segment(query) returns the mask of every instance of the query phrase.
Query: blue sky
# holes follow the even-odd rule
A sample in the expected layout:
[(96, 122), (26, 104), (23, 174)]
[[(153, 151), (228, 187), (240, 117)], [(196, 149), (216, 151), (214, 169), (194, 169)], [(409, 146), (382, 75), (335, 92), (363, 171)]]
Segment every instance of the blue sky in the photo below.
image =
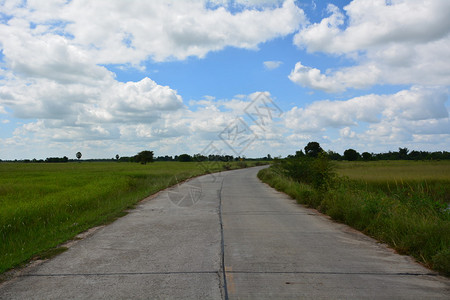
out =
[[(264, 0), (210, 1), (193, 0), (163, 1), (90, 1), (86, 0), (19, 1), (0, 0), (0, 159), (42, 158), (65, 155), (73, 159), (79, 150), (85, 158), (107, 158), (132, 155), (143, 150), (153, 150), (156, 155), (167, 155), (204, 153), (210, 144), (223, 153), (250, 157), (288, 155), (302, 148), (310, 141), (317, 141), (326, 149), (342, 152), (350, 147), (362, 152), (383, 152), (405, 147), (417, 150), (450, 151), (449, 91), (450, 79), (450, 2), (443, 0), (280, 1)], [(247, 114), (251, 109), (271, 104), (274, 114), (263, 121), (264, 127)], [(244, 130), (229, 131), (234, 125), (245, 126)]]

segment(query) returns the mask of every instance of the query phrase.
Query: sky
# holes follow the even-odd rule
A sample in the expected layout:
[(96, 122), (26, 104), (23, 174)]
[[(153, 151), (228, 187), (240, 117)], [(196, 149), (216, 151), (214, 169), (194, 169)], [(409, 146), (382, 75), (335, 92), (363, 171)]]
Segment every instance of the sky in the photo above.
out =
[(249, 157), (286, 156), (304, 148), (309, 141), (317, 141), (325, 149), (341, 153), (350, 148), (363, 152), (397, 151), (399, 147), (425, 151), (450, 151), (449, 89), (450, 85), (450, 6), (449, 0), (355, 0), (351, 1), (293, 0), (210, 0), (136, 1), (108, 0), (0, 0), (0, 160), (41, 158), (66, 156), (73, 159), (79, 150), (84, 159), (134, 155), (143, 150), (152, 150), (156, 156), (187, 154), (224, 154)]

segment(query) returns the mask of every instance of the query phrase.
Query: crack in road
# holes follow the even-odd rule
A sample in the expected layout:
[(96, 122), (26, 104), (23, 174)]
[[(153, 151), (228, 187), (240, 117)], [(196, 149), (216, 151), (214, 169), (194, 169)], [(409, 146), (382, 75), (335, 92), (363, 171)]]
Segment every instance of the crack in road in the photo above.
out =
[(224, 300), (228, 300), (228, 293), (227, 282), (225, 266), (225, 250), (223, 221), (222, 214), (222, 194), (223, 184), (224, 180), (222, 180), (220, 188), (218, 191), (219, 205), (219, 209), (218, 207), (219, 213), (220, 230), (221, 234), (221, 269), (223, 277), (223, 282)]

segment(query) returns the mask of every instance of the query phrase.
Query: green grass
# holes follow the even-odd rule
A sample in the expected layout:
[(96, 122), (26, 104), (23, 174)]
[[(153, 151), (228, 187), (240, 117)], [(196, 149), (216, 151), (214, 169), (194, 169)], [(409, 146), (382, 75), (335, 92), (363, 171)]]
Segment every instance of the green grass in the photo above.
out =
[(332, 182), (327, 190), (319, 190), (309, 185), (297, 182), (280, 174), (273, 168), (263, 170), (257, 175), (263, 180), (275, 188), (288, 194), (298, 202), (316, 208), (336, 220), (347, 224), (381, 241), (388, 243), (400, 253), (414, 256), (419, 261), (431, 268), (450, 276), (450, 210), (448, 210), (450, 186), (450, 162), (441, 162), (379, 161), (381, 162), (340, 162), (336, 164), (335, 171), (339, 176)]
[[(0, 273), (19, 265), (41, 254), (45, 255), (51, 249), (92, 227), (110, 222), (125, 214), (125, 210), (130, 208), (145, 197), (185, 179), (205, 173), (205, 170), (196, 163), (166, 162), (157, 162), (145, 165), (134, 163), (100, 162), (102, 163), (80, 162), (55, 164), (39, 163), (0, 163)], [(234, 162), (230, 163), (206, 163), (209, 170), (214, 171), (250, 166), (258, 162)]]
[(439, 180), (450, 181), (450, 161), (385, 161), (363, 162), (351, 162), (343, 161), (341, 162), (335, 162), (338, 174), (354, 179), (368, 181), (408, 181)]
[(374, 191), (378, 190), (382, 190), (387, 193), (398, 193), (399, 190), (410, 194), (425, 193), (437, 201), (445, 202), (450, 204), (450, 161), (377, 161), (375, 162), (339, 162), (335, 163), (335, 169), (338, 174), (347, 178), (354, 182)]

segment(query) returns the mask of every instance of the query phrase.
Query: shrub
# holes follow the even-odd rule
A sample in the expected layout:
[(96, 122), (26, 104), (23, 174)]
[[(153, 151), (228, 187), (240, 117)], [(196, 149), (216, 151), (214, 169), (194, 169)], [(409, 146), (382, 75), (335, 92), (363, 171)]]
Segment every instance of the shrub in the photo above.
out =
[(279, 174), (281, 174), (294, 180), (301, 183), (312, 184), (315, 188), (326, 189), (331, 185), (334, 177), (333, 167), (325, 153), (319, 153), (318, 158), (306, 157), (308, 156), (290, 158), (282, 160), (277, 160), (275, 164), (275, 168)]

